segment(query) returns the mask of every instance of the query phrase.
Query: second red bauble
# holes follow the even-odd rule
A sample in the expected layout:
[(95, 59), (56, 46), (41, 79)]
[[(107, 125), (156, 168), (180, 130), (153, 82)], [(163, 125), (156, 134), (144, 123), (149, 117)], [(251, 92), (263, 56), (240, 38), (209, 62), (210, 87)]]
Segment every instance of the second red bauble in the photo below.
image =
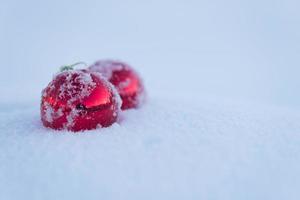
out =
[(124, 110), (138, 107), (144, 102), (145, 98), (145, 91), (143, 83), (140, 77), (136, 71), (132, 67), (127, 64), (123, 62), (111, 60), (101, 60), (96, 62), (96, 63), (89, 67), (89, 71), (101, 73), (105, 78), (115, 86), (123, 102), (121, 107), (123, 111)]

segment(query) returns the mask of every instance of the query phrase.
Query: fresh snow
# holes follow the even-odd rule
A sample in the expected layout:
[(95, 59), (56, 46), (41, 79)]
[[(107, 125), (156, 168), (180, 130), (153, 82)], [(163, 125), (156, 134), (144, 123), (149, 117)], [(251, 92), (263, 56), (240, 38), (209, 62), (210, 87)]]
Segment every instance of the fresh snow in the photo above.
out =
[(260, 108), (259, 112), (248, 108), (214, 104), (205, 102), (201, 105), (166, 100), (167, 98), (154, 98), (148, 100), (148, 104), (142, 109), (123, 112), (120, 122), (108, 128), (76, 134), (48, 130), (42, 127), (39, 117), (38, 103), (21, 105), (1, 104), (0, 130), (4, 130), (0, 133), (0, 199), (78, 199), (262, 199), (295, 199), (299, 196), (300, 170), (299, 166), (300, 158), (300, 114), (288, 110)]

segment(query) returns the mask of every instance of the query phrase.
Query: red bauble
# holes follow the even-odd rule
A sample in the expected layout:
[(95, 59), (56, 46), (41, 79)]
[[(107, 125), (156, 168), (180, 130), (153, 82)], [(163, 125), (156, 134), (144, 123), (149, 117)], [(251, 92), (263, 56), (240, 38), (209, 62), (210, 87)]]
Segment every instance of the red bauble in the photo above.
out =
[(120, 108), (121, 102), (120, 98), (114, 88), (106, 79), (101, 77), (98, 73), (90, 72), (86, 70), (66, 70), (56, 75), (46, 88), (42, 91), (41, 114), (41, 119), (44, 125), (44, 126), (55, 129), (64, 129), (76, 132), (77, 131), (90, 130), (99, 127), (107, 127), (116, 122)]
[(89, 67), (89, 70), (93, 72), (98, 72), (102, 74), (106, 78), (115, 86), (120, 95), (123, 103), (121, 107), (123, 111), (124, 110), (138, 107), (144, 102), (145, 96), (145, 90), (141, 79), (137, 73), (127, 64), (123, 62), (110, 60), (100, 60), (93, 65)]

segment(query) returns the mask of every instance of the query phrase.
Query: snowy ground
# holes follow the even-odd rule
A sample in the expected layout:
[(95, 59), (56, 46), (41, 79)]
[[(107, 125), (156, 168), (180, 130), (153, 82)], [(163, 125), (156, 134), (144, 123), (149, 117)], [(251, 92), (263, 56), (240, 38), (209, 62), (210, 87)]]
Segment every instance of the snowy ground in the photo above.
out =
[(106, 129), (87, 132), (77, 135), (66, 133), (57, 133), (43, 128), (40, 123), (36, 104), (18, 105), (3, 105), (0, 121), (0, 129), (5, 131), (0, 134), (0, 173), (0, 199), (75, 199), (298, 199), (299, 195), (300, 161), (299, 145), (300, 139), (300, 114), (288, 111), (278, 110), (267, 110), (263, 108), (259, 112), (215, 105), (207, 102), (202, 106), (156, 98), (150, 100), (146, 107), (137, 111), (129, 111), (124, 113), (122, 122)]
[[(300, 92), (300, 65), (299, 4), (297, 0), (275, 1), (271, 0), (235, 1), (157, 0), (144, 2), (132, 0), (122, 1), (52, 1), (46, 2), (34, 1), (13, 1), (0, 0), (0, 54), (1, 58), (0, 101), (0, 199), (16, 200), (63, 199), (226, 199), (300, 199)], [(41, 124), (39, 114), (40, 91), (44, 88), (60, 65), (72, 63), (82, 60), (90, 63), (99, 58), (120, 58), (134, 65), (145, 80), (149, 96), (147, 104), (142, 109), (123, 112), (120, 122), (108, 128), (76, 134), (47, 130)]]

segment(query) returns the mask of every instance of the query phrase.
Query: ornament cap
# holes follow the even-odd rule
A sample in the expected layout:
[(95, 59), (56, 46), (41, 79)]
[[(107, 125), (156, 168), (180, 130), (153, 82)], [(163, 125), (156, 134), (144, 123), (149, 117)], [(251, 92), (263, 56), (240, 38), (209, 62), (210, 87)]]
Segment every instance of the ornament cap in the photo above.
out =
[(75, 63), (71, 65), (65, 65), (60, 67), (60, 72), (72, 70), (74, 70), (74, 67), (78, 65), (82, 65), (86, 66), (88, 65), (84, 62), (80, 61), (80, 62)]

